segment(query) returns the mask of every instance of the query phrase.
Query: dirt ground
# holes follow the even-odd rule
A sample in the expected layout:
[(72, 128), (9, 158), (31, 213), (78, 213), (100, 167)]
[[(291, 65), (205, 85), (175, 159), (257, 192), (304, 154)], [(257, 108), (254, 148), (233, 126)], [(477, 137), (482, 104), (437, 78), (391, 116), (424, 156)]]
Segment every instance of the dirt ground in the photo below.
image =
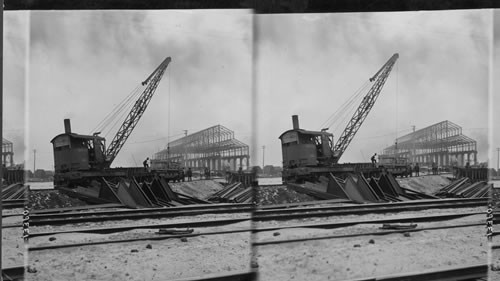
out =
[(29, 265), (36, 269), (36, 273), (27, 273), (26, 280), (169, 280), (238, 270), (250, 270), (250, 233), (244, 233), (190, 237), (184, 243), (180, 238), (157, 241), (143, 241), (59, 249), (30, 252), (29, 259)]
[[(26, 280), (169, 280), (231, 271), (250, 270), (251, 244), (250, 231), (226, 234), (204, 235), (188, 237), (186, 242), (178, 238), (86, 246), (49, 250), (33, 251), (29, 253), (28, 265), (36, 269), (36, 273), (27, 273)], [(138, 238), (158, 237), (158, 229), (137, 229), (128, 231), (106, 234), (76, 233), (77, 232), (30, 238), (30, 246), (44, 246)], [(148, 219), (133, 221), (115, 221), (96, 224), (92, 223), (58, 226), (51, 226), (33, 227), (31, 232), (47, 231), (59, 229), (77, 229), (101, 226), (136, 225), (149, 225), (163, 223), (189, 221), (202, 221), (229, 218), (250, 218), (250, 213), (236, 214), (208, 214), (189, 217), (184, 217), (161, 219)], [(250, 220), (238, 223), (214, 227), (194, 228), (194, 233), (202, 233), (210, 231), (220, 231), (250, 228)]]
[[(12, 267), (17, 266), (24, 265), (25, 261), (25, 250), (24, 241), (22, 237), (23, 233), (23, 230), (21, 226), (17, 227), (2, 228), (2, 267)], [(22, 216), (23, 208), (17, 208), (15, 209), (7, 209), (2, 211), (3, 215), (10, 214), (20, 214), (17, 216), (11, 216), (2, 218), (2, 225), (7, 225), (22, 224)]]
[[(258, 246), (254, 249), (259, 267), (259, 280), (337, 280), (379, 276), (407, 272), (415, 272), (437, 268), (481, 263), (487, 261), (488, 247), (483, 226), (434, 230), (425, 230), (411, 233), (407, 236), (400, 234), (394, 234), (318, 240), (290, 243)], [(267, 232), (257, 234), (259, 241), (279, 240), (287, 238), (294, 238), (338, 234), (361, 233), (369, 231), (376, 231), (380, 225), (359, 225), (337, 229), (330, 230), (320, 229), (291, 229)], [(484, 222), (485, 216), (477, 215), (444, 222), (418, 223), (418, 228), (442, 225)]]

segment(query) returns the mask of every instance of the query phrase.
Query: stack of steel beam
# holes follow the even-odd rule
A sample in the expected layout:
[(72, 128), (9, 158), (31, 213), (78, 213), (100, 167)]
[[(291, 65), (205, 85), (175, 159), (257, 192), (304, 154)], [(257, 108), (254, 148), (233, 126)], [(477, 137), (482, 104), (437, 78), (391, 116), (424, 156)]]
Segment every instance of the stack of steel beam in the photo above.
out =
[(328, 179), (320, 180), (320, 184), (315, 184), (307, 182), (302, 184), (289, 183), (287, 186), (298, 192), (305, 193), (319, 199), (346, 199), (358, 203), (394, 202), (421, 199), (436, 199), (437, 197), (402, 188), (391, 173), (383, 174), (378, 178), (373, 177), (369, 179), (365, 178), (361, 173), (357, 174), (350, 174), (344, 179), (336, 177), (332, 174), (328, 175)]
[(489, 184), (485, 181), (479, 181), (472, 184), (470, 179), (466, 177), (457, 180), (444, 187), (435, 194), (440, 197), (465, 198), (483, 198), (489, 196), (489, 191), (492, 189), (493, 185)]
[(2, 203), (4, 208), (16, 208), (23, 207), (25, 202), (29, 187), (21, 183), (14, 183), (16, 184), (4, 185), (2, 188)]
[(245, 187), (243, 183), (239, 182), (234, 183), (230, 184), (221, 190), (215, 193), (208, 198), (209, 201), (220, 202), (245, 203), (251, 203), (253, 199), (252, 187)]
[(134, 208), (166, 207), (195, 204), (209, 204), (210, 202), (175, 192), (171, 188), (163, 177), (157, 177), (150, 181), (140, 181), (134, 177), (124, 178), (119, 181), (114, 183), (103, 178), (102, 181), (98, 187), (93, 186), (85, 187), (78, 186), (77, 190), (60, 187), (60, 190), (70, 195), (81, 199), (85, 201), (96, 203), (120, 203), (127, 207)]

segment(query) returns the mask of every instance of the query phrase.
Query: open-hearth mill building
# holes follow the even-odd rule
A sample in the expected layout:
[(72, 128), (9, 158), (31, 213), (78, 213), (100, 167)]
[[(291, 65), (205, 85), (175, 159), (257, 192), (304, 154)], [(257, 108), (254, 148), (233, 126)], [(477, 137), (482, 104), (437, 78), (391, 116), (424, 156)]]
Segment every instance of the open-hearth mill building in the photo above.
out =
[(411, 133), (401, 137), (397, 138), (395, 144), (384, 149), (381, 156), (393, 156), (406, 158), (412, 163), (419, 163), (419, 165), (431, 165), (433, 162), (442, 167), (457, 166), (465, 166), (467, 162), (471, 165), (477, 164), (477, 143), (474, 139), (462, 134), (462, 128), (458, 125), (450, 121), (446, 120)]
[(249, 167), (249, 146), (239, 140), (235, 139), (233, 131), (221, 125), (216, 125), (173, 141), (168, 143), (167, 148), (155, 154), (151, 162), (152, 167), (165, 168), (167, 164), (174, 162), (179, 163), (184, 167), (190, 167), (194, 170), (201, 170), (208, 167), (211, 171), (238, 170), (240, 166), (244, 170)]

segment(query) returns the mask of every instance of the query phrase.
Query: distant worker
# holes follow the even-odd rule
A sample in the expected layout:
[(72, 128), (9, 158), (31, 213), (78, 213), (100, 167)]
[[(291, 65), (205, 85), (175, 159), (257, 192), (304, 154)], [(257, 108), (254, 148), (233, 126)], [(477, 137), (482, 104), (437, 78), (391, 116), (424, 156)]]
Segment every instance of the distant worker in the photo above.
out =
[(432, 162), (432, 173), (433, 175), (437, 175), (437, 164), (434, 162)]
[(242, 168), (240, 165), (238, 172), (240, 174), (244, 173), (243, 172)]
[(415, 171), (415, 176), (418, 177), (419, 175), (419, 165), (418, 161), (415, 165), (414, 169)]
[(192, 171), (190, 167), (189, 167), (186, 173), (188, 180), (188, 182), (191, 182), (192, 180)]
[(375, 165), (376, 167), (376, 159), (377, 153), (376, 153), (371, 157), (371, 161), (374, 167)]
[(207, 168), (205, 168), (205, 179), (208, 179), (206, 180), (210, 179), (210, 170), (207, 166)]
[(143, 161), (144, 168), (149, 169), (149, 158), (150, 157), (146, 158), (147, 159)]

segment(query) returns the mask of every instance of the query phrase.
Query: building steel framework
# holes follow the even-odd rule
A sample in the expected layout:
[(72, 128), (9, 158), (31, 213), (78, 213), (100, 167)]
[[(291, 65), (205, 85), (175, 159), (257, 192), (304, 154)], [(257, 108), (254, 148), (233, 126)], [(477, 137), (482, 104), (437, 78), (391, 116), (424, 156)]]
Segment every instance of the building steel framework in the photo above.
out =
[[(240, 167), (249, 167), (249, 146), (246, 144), (234, 138), (234, 132), (231, 130), (221, 125), (217, 125), (198, 132), (194, 133), (168, 143), (168, 148), (156, 153), (153, 158), (152, 163), (152, 167), (164, 167), (166, 163), (175, 162), (181, 163), (185, 167), (191, 167), (196, 170), (208, 168), (212, 171), (223, 171), (225, 167), (229, 166), (232, 171), (236, 170)], [(239, 159), (239, 167), (236, 166)]]
[(424, 165), (430, 165), (434, 162), (441, 166), (464, 166), (467, 162), (471, 164), (477, 164), (477, 143), (474, 139), (462, 134), (462, 128), (458, 125), (450, 121), (446, 120), (419, 130), (401, 137), (397, 139), (395, 144), (383, 150), (383, 156), (394, 156), (407, 158), (413, 163), (418, 163)]
[(13, 147), (13, 143), (3, 138), (2, 143), (2, 165), (5, 165), (6, 167), (10, 167), (14, 165), (13, 160), (13, 154), (14, 156)]

